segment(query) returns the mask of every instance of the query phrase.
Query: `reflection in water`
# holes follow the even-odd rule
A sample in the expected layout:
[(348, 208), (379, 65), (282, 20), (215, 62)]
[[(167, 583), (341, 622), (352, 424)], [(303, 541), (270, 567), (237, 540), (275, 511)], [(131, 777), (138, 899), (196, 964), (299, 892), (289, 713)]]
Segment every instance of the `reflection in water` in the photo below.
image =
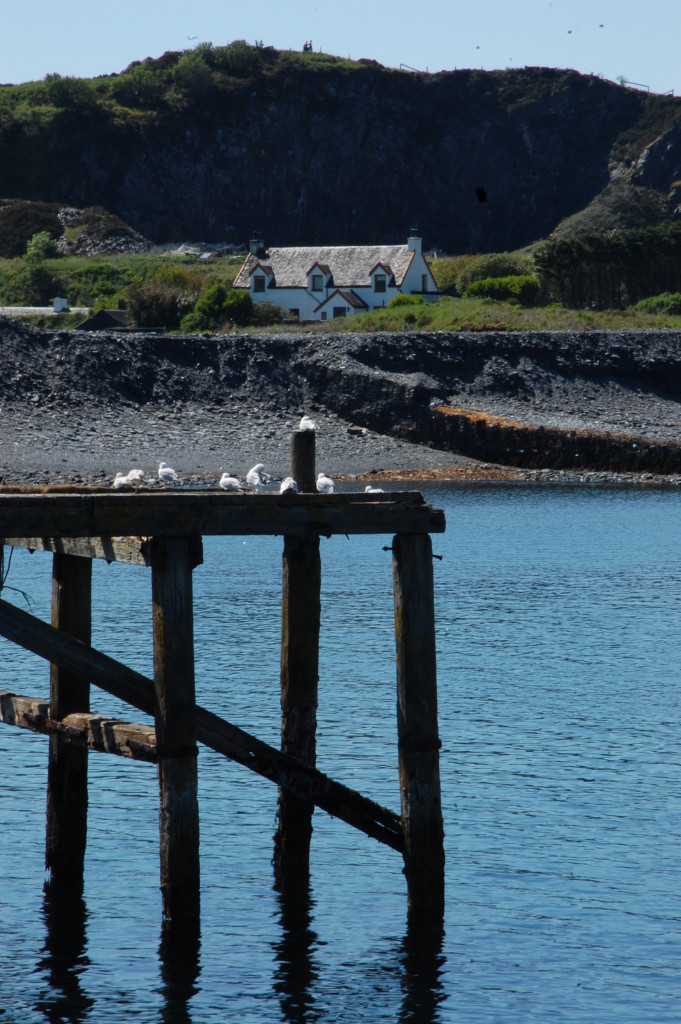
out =
[(442, 923), (428, 925), (414, 920), (410, 916), (407, 930), (402, 945), (401, 957), (403, 970), (402, 982), (403, 996), (399, 1024), (434, 1024), (442, 1019), (439, 1013), (439, 1008), (446, 998), (442, 982), (443, 967), (446, 959), (443, 954), (444, 928)]
[(37, 1007), (44, 1015), (47, 1020), (55, 1024), (67, 1021), (77, 1024), (85, 1019), (94, 1002), (82, 989), (79, 977), (90, 962), (85, 954), (87, 909), (83, 899), (71, 891), (59, 891), (46, 887), (43, 903), (43, 916), (46, 928), (44, 956), (39, 965), (46, 972), (50, 995), (38, 1001)]
[(311, 927), (313, 902), (310, 893), (309, 883), (288, 886), (287, 892), (278, 891), (280, 914), (281, 940), (273, 946), (277, 963), (273, 987), (279, 996), (284, 1020), (289, 1024), (309, 1024), (319, 1019), (319, 1015), (315, 1008), (313, 988), (319, 974), (311, 953), (318, 937)]
[(162, 929), (159, 951), (163, 989), (164, 1004), (161, 1014), (162, 1024), (191, 1024), (190, 1001), (199, 989), (196, 983), (200, 973), (200, 935), (193, 928), (173, 927), (172, 922), (164, 921)]

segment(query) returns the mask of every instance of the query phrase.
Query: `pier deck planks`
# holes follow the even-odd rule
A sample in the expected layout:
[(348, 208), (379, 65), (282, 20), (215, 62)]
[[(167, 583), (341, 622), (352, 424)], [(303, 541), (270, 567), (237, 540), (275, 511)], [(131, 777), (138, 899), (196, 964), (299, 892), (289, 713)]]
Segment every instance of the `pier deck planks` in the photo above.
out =
[(122, 493), (84, 490), (80, 491), (33, 493), (0, 491), (0, 537), (11, 538), (14, 545), (31, 546), (21, 538), (99, 538), (103, 557), (116, 556), (116, 549), (101, 538), (204, 535), (274, 535), (321, 536), (360, 534), (429, 533), (445, 531), (445, 513), (425, 503), (421, 492), (399, 492), (391, 494), (228, 494), (213, 490)]

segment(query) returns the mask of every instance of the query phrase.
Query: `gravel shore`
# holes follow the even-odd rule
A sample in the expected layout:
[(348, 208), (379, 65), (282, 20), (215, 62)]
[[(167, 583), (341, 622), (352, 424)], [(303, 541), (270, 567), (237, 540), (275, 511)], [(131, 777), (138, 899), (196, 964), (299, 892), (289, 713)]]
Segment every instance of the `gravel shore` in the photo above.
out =
[(317, 467), (333, 476), (420, 478), (651, 481), (652, 474), (573, 473), (482, 464), (459, 453), (418, 441), (431, 403), (439, 401), (539, 425), (638, 434), (664, 440), (681, 438), (681, 337), (673, 332), (575, 335), (308, 335), (186, 337), (125, 333), (52, 332), (3, 318), (0, 327), (3, 372), (0, 384), (0, 475), (3, 484), (112, 483), (115, 473), (139, 466), (151, 481), (162, 458), (176, 468), (188, 484), (215, 485), (223, 470), (242, 476), (258, 461), (275, 477), (289, 473), (291, 435), (304, 412), (317, 423)]

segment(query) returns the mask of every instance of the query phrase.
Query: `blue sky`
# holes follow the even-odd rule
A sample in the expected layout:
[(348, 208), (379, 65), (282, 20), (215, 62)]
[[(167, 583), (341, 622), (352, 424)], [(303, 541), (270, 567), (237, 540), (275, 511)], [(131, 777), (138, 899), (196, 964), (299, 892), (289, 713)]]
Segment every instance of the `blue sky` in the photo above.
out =
[(47, 72), (89, 77), (123, 70), (131, 61), (189, 48), (204, 40), (220, 46), (239, 38), (283, 49), (301, 49), (308, 39), (315, 49), (355, 59), (367, 57), (394, 68), (403, 65), (432, 72), (467, 67), (494, 69), (529, 65), (571, 68), (617, 81), (621, 78), (654, 91), (681, 94), (681, 0), (530, 0), (344, 0), (340, 5), (318, 0), (109, 0), (0, 0), (0, 83), (42, 79)]

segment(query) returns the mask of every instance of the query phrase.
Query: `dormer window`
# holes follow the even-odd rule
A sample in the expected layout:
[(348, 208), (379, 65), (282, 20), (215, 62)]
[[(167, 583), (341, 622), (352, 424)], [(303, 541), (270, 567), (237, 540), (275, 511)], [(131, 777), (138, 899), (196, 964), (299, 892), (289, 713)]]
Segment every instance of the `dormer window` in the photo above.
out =
[(374, 291), (377, 293), (386, 293), (386, 286), (387, 278), (385, 274), (376, 273), (374, 277)]
[(264, 292), (266, 287), (266, 278), (262, 275), (258, 274), (253, 277), (253, 288), (254, 292)]
[(323, 275), (320, 273), (316, 273), (311, 275), (311, 290), (315, 292), (323, 290)]

